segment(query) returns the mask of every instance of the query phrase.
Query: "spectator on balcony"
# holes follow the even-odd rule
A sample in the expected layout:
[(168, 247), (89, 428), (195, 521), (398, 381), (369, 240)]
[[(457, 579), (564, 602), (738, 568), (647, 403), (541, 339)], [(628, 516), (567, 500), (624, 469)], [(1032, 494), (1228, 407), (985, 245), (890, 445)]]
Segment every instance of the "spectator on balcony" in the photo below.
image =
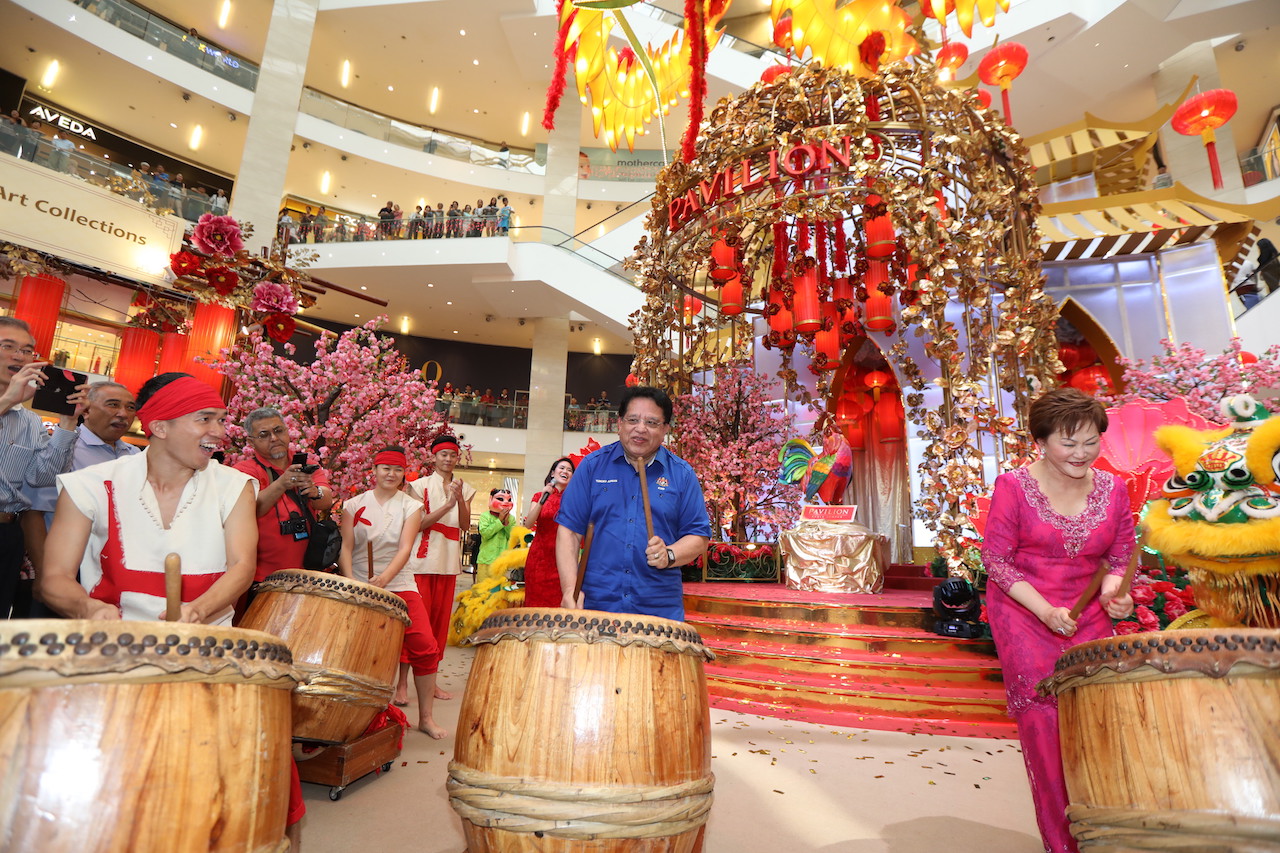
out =
[(510, 164), (510, 149), (505, 140), (500, 143), (499, 153), (501, 163), (504, 168), (509, 168)]
[(338, 214), (335, 218), (334, 237), (336, 241), (341, 242), (347, 241), (348, 233), (348, 228), (345, 218)]
[(167, 185), (170, 181), (170, 176), (163, 164), (158, 164), (152, 173), (152, 179), (153, 183)]
[(38, 152), (39, 144), (43, 137), (43, 123), (37, 120), (26, 127), (22, 136), (23, 140), (19, 151), (18, 156), (31, 162), (35, 161)]
[(288, 209), (282, 209), (280, 219), (278, 225), (278, 239), (284, 244), (289, 244), (297, 241), (297, 224)]
[(580, 431), (582, 428), (582, 413), (581, 406), (576, 398), (571, 395), (566, 410), (565, 426), (566, 430)]
[(15, 156), (20, 148), (21, 130), (25, 125), (16, 109), (7, 114), (0, 114), (0, 151)]
[(446, 213), (442, 202), (440, 202), (435, 209), (427, 220), (428, 228), (428, 237), (433, 238), (439, 238), (443, 236), (445, 227)]
[(392, 221), (393, 228), (392, 233), (392, 239), (398, 239), (402, 236), (403, 211), (399, 205), (392, 203), (393, 212)]
[(501, 198), (502, 204), (498, 211), (498, 221), (497, 223), (499, 236), (508, 236), (513, 211), (506, 197)]
[(462, 234), (463, 212), (459, 209), (457, 201), (452, 201), (446, 216), (447, 224), (444, 236), (449, 238), (460, 237)]
[(325, 207), (321, 206), (313, 221), (312, 226), (314, 237), (314, 243), (320, 243), (325, 242), (326, 234), (330, 221)]
[(496, 236), (498, 228), (498, 209), (497, 197), (492, 197), (484, 210), (484, 220), (485, 236)]
[(1258, 241), (1258, 256), (1257, 261), (1258, 273), (1266, 287), (1268, 294), (1275, 291), (1280, 285), (1280, 260), (1276, 260), (1280, 254), (1271, 240), (1267, 238), (1263, 238)]
[(389, 238), (394, 222), (394, 211), (393, 202), (388, 201), (378, 212), (379, 221), (377, 239), (385, 239)]
[(229, 200), (224, 190), (219, 187), (209, 202), (211, 210), (215, 215), (225, 215), (229, 207)]
[(49, 158), (49, 168), (66, 173), (74, 173), (74, 169), (71, 155), (75, 148), (75, 142), (63, 136), (55, 134), (52, 141), (52, 148)]
[(416, 205), (414, 213), (410, 217), (406, 238), (410, 240), (420, 239), (424, 231), (424, 220), (423, 209), (421, 205)]
[(300, 242), (306, 243), (312, 231), (314, 219), (310, 206), (306, 206), (305, 211), (300, 217), (299, 238)]
[(474, 210), (469, 204), (463, 207), (462, 226), (463, 233), (467, 238), (480, 236), (480, 221), (481, 215), (478, 210)]

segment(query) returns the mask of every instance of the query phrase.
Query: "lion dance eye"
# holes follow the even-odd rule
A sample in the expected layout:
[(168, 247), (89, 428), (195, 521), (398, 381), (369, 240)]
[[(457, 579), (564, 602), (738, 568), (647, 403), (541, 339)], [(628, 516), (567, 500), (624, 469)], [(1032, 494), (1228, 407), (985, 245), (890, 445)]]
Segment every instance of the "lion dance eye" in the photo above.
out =
[(1209, 488), (1212, 483), (1212, 479), (1206, 472), (1199, 470), (1194, 470), (1184, 477), (1175, 474), (1169, 478), (1166, 487), (1167, 491), (1176, 492), (1186, 490), (1200, 491)]
[(1223, 473), (1223, 481), (1225, 485), (1234, 488), (1242, 488), (1247, 487), (1253, 484), (1254, 478), (1252, 474), (1247, 468), (1239, 467), (1232, 467)]

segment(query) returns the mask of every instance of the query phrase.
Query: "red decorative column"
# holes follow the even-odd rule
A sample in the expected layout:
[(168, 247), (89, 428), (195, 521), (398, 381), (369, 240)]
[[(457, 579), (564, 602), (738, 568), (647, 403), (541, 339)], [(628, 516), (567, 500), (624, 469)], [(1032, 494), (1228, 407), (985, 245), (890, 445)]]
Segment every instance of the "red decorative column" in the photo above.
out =
[(186, 355), (188, 344), (188, 335), (176, 332), (165, 332), (162, 337), (157, 375), (165, 373), (183, 371), (186, 363)]
[(65, 280), (49, 274), (42, 274), (34, 276), (26, 276), (22, 279), (14, 312), (15, 317), (25, 321), (30, 326), (37, 357), (46, 360), (50, 357), (55, 333), (66, 288)]
[(160, 333), (152, 329), (137, 327), (130, 327), (122, 330), (120, 350), (114, 373), (115, 380), (132, 391), (135, 395), (144, 383), (156, 374), (157, 356), (160, 350)]
[(194, 360), (200, 358), (207, 362), (221, 360), (221, 349), (230, 347), (234, 342), (236, 330), (236, 310), (224, 306), (210, 303), (199, 303), (194, 312), (186, 355), (186, 364), (183, 369), (221, 394), (224, 379), (223, 375)]

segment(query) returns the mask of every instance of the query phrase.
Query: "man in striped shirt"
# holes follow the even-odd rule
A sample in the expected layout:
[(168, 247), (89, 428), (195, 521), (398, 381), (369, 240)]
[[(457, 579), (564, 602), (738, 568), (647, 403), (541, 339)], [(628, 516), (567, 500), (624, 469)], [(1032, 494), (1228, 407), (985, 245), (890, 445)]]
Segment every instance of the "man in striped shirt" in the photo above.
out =
[(67, 400), (75, 404), (72, 414), (62, 415), (52, 437), (47, 433), (39, 416), (23, 406), (45, 380), (41, 370), (47, 363), (36, 361), (33, 336), (27, 323), (12, 317), (0, 317), (0, 618), (10, 618), (25, 551), (25, 543), (20, 524), (21, 514), (30, 508), (30, 502), (22, 487), (53, 486), (55, 476), (67, 467), (74, 447), (77, 422), (86, 405), (83, 384)]

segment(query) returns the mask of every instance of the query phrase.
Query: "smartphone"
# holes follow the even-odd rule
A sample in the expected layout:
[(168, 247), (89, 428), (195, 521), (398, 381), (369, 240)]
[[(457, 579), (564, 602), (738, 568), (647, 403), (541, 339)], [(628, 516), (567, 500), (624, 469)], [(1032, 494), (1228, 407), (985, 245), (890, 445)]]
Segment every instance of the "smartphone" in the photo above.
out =
[(308, 458), (306, 452), (296, 452), (292, 459), (291, 465), (297, 465), (302, 466), (303, 473), (308, 474), (314, 473), (320, 467), (317, 465), (307, 465)]
[(36, 391), (31, 403), (33, 409), (50, 412), (60, 415), (69, 415), (74, 413), (75, 405), (67, 402), (67, 397), (75, 391), (76, 387), (89, 381), (86, 374), (51, 365), (46, 365), (41, 369), (46, 381)]

